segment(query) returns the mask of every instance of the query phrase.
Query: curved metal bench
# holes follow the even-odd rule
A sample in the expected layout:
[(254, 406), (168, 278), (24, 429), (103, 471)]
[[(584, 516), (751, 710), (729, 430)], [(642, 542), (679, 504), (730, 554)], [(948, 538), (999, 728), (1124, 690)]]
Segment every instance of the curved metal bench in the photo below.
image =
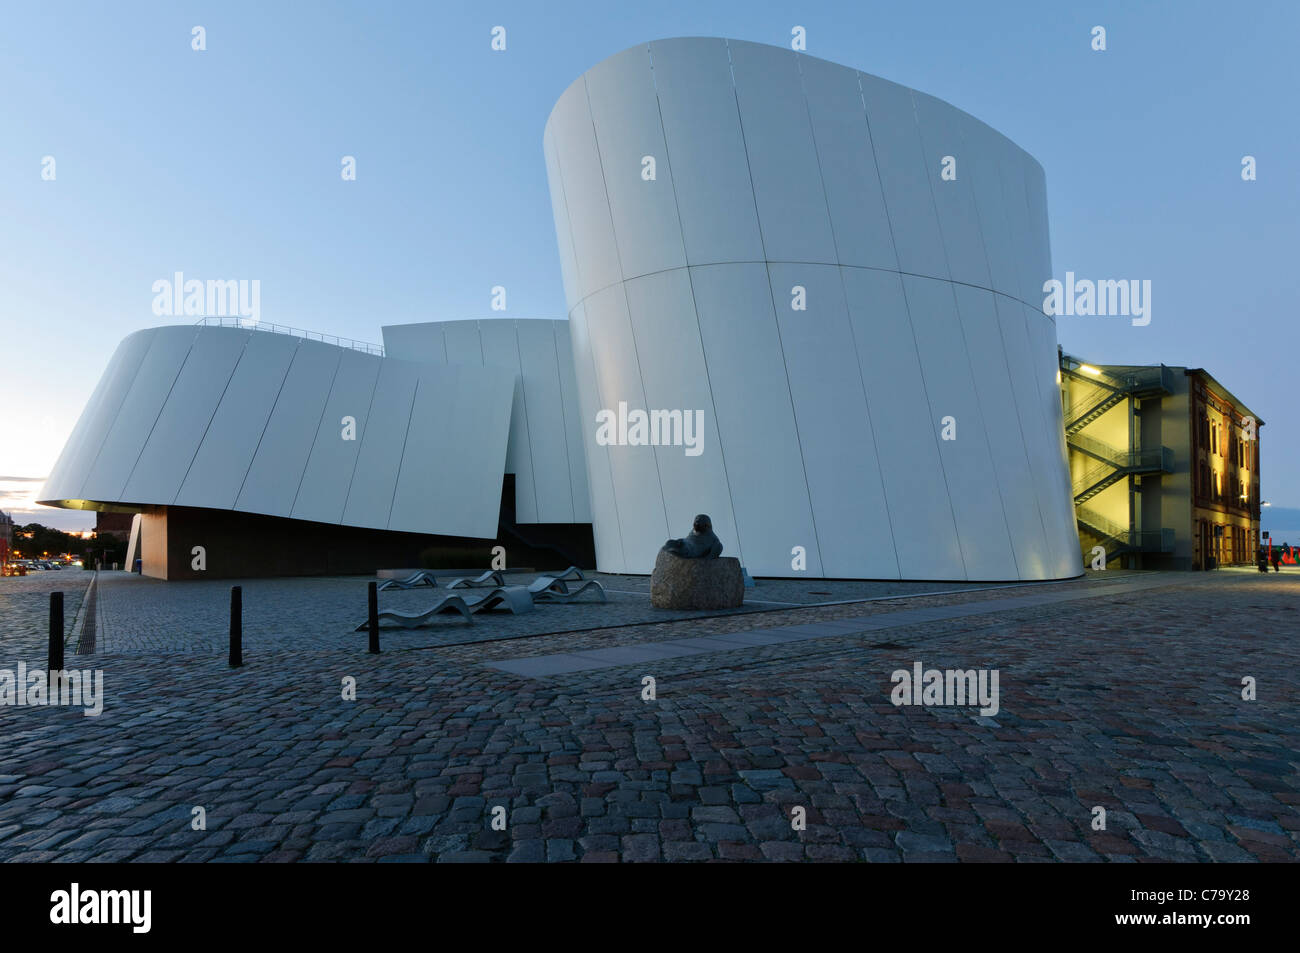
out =
[[(429, 609), (416, 613), (407, 613), (394, 610), (380, 610), (377, 617), (381, 621), (391, 621), (404, 628), (414, 628), (425, 624), (434, 616), (442, 612), (455, 611), (462, 615), (469, 624), (473, 623), (470, 608), (459, 595), (448, 595), (443, 597)], [(363, 621), (355, 627), (354, 632), (367, 631), (369, 621)]]
[[(419, 612), (403, 612), (395, 610), (381, 610), (377, 615), (381, 622), (388, 621), (404, 628), (415, 628), (425, 625), (438, 614), (451, 611), (458, 612), (468, 623), (473, 624), (473, 615), (484, 611), (505, 610), (517, 615), (533, 611), (537, 602), (568, 604), (590, 590), (597, 595), (600, 602), (607, 602), (607, 597), (602, 583), (590, 579), (571, 591), (565, 581), (554, 576), (540, 576), (529, 585), (498, 586), (481, 594), (446, 594), (431, 607)], [(353, 631), (360, 632), (368, 630), (368, 622), (362, 621)]]
[[(439, 614), (450, 611), (458, 612), (471, 625), (473, 613), (503, 609), (518, 614), (534, 611), (533, 595), (524, 586), (497, 587), (478, 596), (467, 598), (459, 594), (447, 594), (426, 610), (415, 612), (405, 612), (394, 610), (381, 610), (377, 615), (381, 622), (388, 621), (404, 628), (416, 628), (426, 624)], [(359, 632), (367, 630), (369, 622), (362, 622), (353, 630)]]
[(524, 586), (498, 586), (474, 601), (465, 600), (470, 612), (475, 613), (497, 609), (505, 609), (515, 614), (530, 612), (534, 609), (534, 595)]
[(379, 591), (394, 589), (406, 590), (425, 585), (437, 588), (436, 578), (430, 570), (421, 570), (401, 579), (390, 579), (378, 586)]
[(534, 595), (549, 591), (560, 593), (568, 592), (567, 584), (562, 580), (550, 575), (543, 575), (535, 578), (525, 587), (530, 594)]
[(495, 587), (500, 587), (505, 585), (503, 573), (496, 570), (490, 570), (477, 577), (459, 577), (445, 584), (447, 589), (470, 588), (482, 586), (486, 584)]
[(603, 586), (598, 580), (587, 580), (579, 587), (570, 591), (566, 585), (563, 590), (545, 589), (534, 594), (536, 601), (566, 604), (572, 602), (585, 592), (592, 589), (598, 596), (600, 602), (607, 602), (607, 597)]

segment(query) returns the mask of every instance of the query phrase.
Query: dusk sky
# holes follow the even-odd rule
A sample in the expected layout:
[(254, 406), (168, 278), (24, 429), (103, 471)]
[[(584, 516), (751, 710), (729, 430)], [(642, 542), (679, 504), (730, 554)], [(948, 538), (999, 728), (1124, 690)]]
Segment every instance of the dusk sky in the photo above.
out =
[[(1046, 169), (1054, 276), (1152, 281), (1151, 324), (1135, 328), (1128, 318), (1060, 316), (1057, 331), (1065, 351), (1095, 363), (1162, 363), (1205, 368), (1262, 419), (1264, 528), (1300, 538), (1300, 428), (1295, 256), (1300, 244), (1300, 74), (1293, 55), (1300, 14), (1296, 3), (957, 3), (657, 3), (499, 3), (446, 9), (428, 4), (124, 3), (11, 5), (0, 33), (0, 327), (7, 396), (0, 433), (0, 510), (65, 529), (90, 527), (94, 516), (31, 504), (118, 341), (136, 329), (195, 320), (155, 316), (153, 282), (171, 277), (260, 280), (260, 320), (378, 343), (381, 325), (446, 318), (561, 317), (566, 313), (542, 145), (542, 130), (555, 100), (580, 73), (619, 50), (656, 38), (709, 34), (788, 46), (794, 25), (806, 28), (808, 52), (933, 94), (987, 122), (1036, 157)], [(492, 286), (507, 288), (507, 312), (489, 310)], [(1257, 181), (1242, 181), (1242, 157), (1256, 157)], [(356, 157), (356, 181), (340, 178), (343, 156)], [(1108, 31), (1104, 53), (1090, 47), (1096, 25)], [(506, 29), (506, 51), (491, 50), (491, 30)], [(193, 27), (204, 27), (206, 50), (191, 49)]]

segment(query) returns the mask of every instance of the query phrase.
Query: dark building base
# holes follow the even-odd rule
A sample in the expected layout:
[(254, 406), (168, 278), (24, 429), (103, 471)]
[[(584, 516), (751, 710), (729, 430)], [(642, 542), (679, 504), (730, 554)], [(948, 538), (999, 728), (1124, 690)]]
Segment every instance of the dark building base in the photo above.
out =
[(496, 539), (488, 540), (365, 529), (221, 510), (184, 507), (156, 507), (144, 509), (141, 531), (142, 574), (166, 580), (364, 574), (392, 568), (490, 568), (496, 546), (504, 547), (506, 569), (515, 566), (560, 570), (574, 564), (589, 570), (596, 565), (590, 524), (535, 524), (519, 527), (502, 523)]

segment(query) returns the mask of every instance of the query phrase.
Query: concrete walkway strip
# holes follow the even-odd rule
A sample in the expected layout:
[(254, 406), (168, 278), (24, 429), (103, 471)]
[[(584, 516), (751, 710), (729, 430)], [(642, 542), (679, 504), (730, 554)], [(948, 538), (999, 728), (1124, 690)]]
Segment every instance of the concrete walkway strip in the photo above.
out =
[(884, 630), (902, 626), (1039, 607), (1063, 602), (1120, 596), (1134, 592), (1194, 581), (1162, 579), (1158, 580), (1097, 586), (1071, 591), (999, 598), (948, 606), (917, 607), (866, 616), (698, 637), (518, 658), (487, 663), (488, 667), (527, 677), (541, 677), (674, 658)]
[(513, 674), (535, 677), (542, 677), (547, 675), (562, 674), (590, 669), (602, 668), (621, 663), (608, 662), (590, 658), (584, 658), (574, 654), (556, 654), (492, 663), (491, 667)]
[(625, 646), (570, 653), (579, 658), (589, 659), (606, 666), (611, 665), (632, 664), (694, 654), (700, 654), (705, 651), (676, 646), (669, 643), (647, 643), (645, 644)]

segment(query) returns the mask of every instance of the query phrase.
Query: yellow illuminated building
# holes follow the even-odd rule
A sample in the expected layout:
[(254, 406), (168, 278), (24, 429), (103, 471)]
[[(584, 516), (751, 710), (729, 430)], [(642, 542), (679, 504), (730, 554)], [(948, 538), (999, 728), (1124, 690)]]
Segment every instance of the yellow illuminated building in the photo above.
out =
[(1253, 563), (1259, 546), (1259, 435), (1264, 422), (1202, 368), (1089, 364), (1062, 353), (1060, 382), (1072, 488), (1085, 566), (1105, 564), (1127, 568), (1205, 569), (1220, 565)]

